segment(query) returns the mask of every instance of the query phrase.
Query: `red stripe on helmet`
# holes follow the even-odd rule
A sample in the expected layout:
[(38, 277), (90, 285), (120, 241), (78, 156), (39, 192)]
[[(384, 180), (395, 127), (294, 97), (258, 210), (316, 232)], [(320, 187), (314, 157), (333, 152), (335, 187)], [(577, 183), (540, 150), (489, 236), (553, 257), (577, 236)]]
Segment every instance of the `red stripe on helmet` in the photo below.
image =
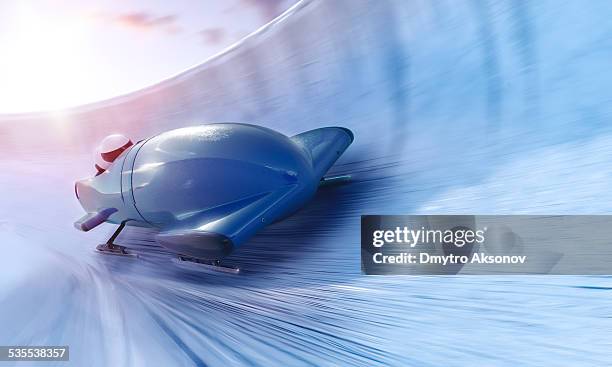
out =
[(103, 160), (107, 161), (108, 162), (113, 162), (128, 148), (134, 144), (130, 141), (129, 141), (124, 145), (114, 150), (109, 152), (101, 152), (100, 154)]

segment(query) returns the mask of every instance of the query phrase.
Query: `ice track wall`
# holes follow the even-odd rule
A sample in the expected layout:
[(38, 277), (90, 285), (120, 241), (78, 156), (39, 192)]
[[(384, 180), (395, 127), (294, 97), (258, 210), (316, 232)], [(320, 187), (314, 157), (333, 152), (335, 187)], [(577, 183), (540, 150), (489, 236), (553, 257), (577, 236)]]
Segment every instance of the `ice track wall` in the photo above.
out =
[[(606, 20), (610, 10), (609, 2), (544, 1), (533, 3), (514, 1), (338, 1), (303, 1), (279, 18), (225, 52), (186, 72), (143, 90), (110, 100), (55, 113), (1, 116), (1, 140), (17, 150), (29, 150), (34, 146), (89, 149), (110, 131), (123, 131), (139, 137), (174, 127), (210, 121), (243, 121), (259, 123), (292, 133), (330, 123), (348, 124), (362, 138), (357, 141), (360, 145), (391, 145), (408, 149), (421, 141), (461, 140), (467, 138), (494, 143), (519, 133), (541, 132), (562, 139), (596, 133), (607, 128), (606, 120), (610, 114), (608, 87), (612, 78), (608, 70), (610, 24)], [(45, 134), (32, 134), (32, 128), (43, 130)], [(376, 135), (364, 134), (377, 126)]]

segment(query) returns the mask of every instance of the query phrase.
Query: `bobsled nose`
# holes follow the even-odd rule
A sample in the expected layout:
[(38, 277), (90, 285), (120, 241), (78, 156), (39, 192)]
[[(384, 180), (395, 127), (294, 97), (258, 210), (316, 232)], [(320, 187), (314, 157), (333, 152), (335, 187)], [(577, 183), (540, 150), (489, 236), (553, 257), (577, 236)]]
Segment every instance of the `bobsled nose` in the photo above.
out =
[(90, 196), (91, 196), (89, 192), (91, 190), (90, 189), (86, 184), (81, 181), (76, 181), (74, 185), (74, 187), (75, 195), (80, 204), (83, 208), (83, 209), (87, 211), (86, 199)]
[(102, 206), (99, 198), (100, 196), (98, 192), (93, 188), (88, 180), (81, 180), (75, 182), (74, 188), (76, 197), (79, 203), (84, 210), (86, 212), (90, 213), (98, 210)]
[(84, 184), (80, 181), (75, 181), (74, 186), (75, 195), (80, 204), (83, 208), (84, 209), (86, 209), (83, 203), (83, 199), (86, 194), (87, 189), (86, 188)]

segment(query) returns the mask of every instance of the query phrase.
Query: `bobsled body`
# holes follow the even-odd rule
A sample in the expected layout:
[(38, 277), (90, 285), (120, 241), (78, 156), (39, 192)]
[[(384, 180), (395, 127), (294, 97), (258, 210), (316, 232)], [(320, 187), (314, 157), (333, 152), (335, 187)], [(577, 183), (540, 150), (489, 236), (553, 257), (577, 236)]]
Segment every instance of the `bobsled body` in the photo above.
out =
[(88, 215), (75, 224), (79, 229), (88, 230), (104, 221), (132, 225), (156, 227), (160, 230), (157, 240), (162, 245), (179, 254), (205, 259), (221, 259), (243, 243), (264, 226), (292, 213), (313, 197), (322, 177), (354, 139), (348, 129), (332, 127), (313, 130), (290, 138), (271, 129), (245, 124), (222, 123), (183, 128), (166, 132), (135, 144), (127, 150), (104, 173), (76, 183), (76, 195)]

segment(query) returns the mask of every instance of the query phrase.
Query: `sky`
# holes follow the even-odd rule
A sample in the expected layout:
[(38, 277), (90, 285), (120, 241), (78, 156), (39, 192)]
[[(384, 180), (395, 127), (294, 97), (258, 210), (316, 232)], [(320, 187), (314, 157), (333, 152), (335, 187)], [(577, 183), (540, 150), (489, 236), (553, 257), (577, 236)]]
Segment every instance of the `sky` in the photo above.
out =
[(200, 63), (207, 58), (221, 51), (266, 23), (293, 5), (298, 0), (176, 0), (172, 1), (154, 0), (93, 1), (75, 0), (0, 0), (0, 113), (18, 113), (60, 109), (105, 99), (140, 89), (165, 79)]

